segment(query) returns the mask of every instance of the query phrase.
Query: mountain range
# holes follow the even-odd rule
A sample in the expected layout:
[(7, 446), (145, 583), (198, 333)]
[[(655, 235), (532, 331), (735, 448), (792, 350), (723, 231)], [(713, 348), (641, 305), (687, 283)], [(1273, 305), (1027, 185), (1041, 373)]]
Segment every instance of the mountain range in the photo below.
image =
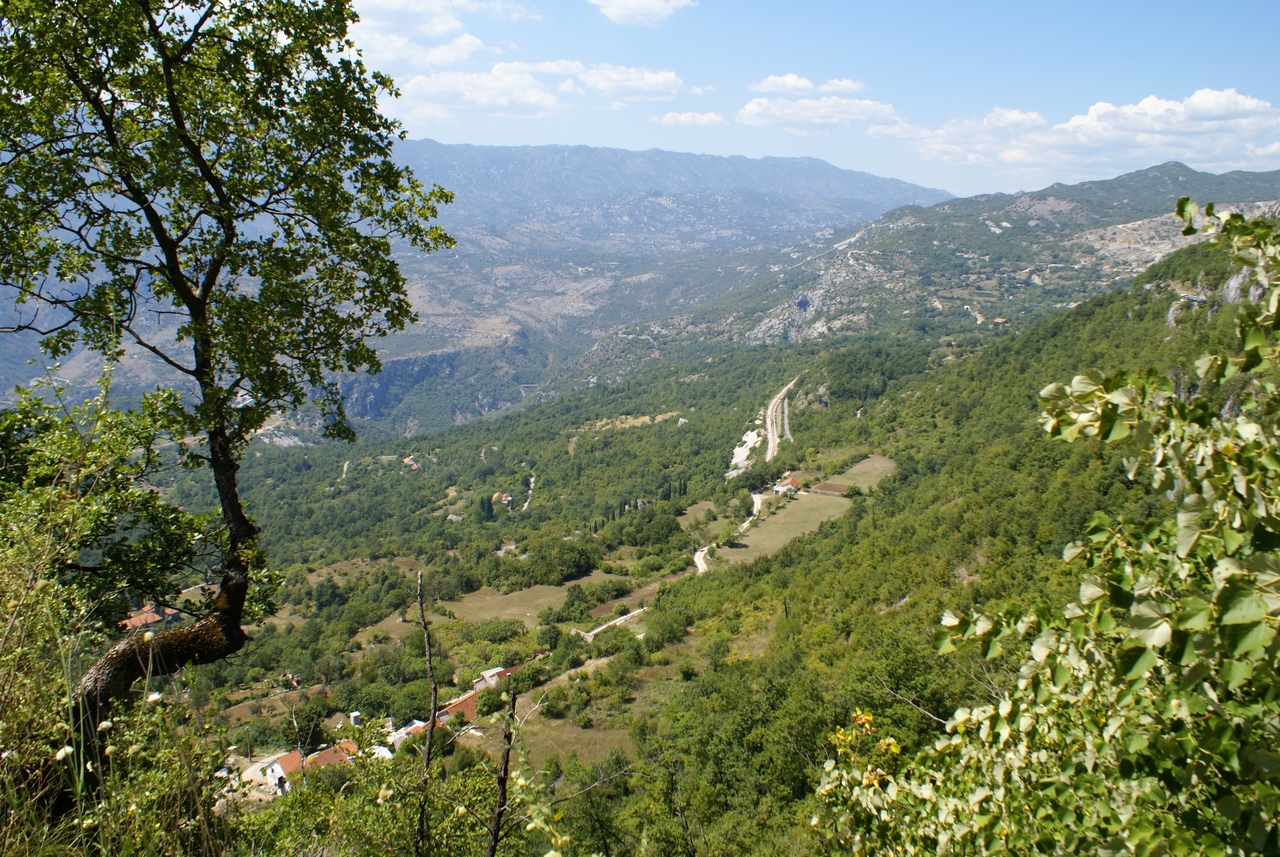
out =
[[(354, 376), (343, 382), (350, 413), (373, 430), (412, 435), (624, 376), (648, 361), (712, 354), (727, 348), (907, 329), (938, 336), (1013, 330), (1125, 281), (1187, 242), (1172, 211), (1179, 196), (1257, 206), (1280, 197), (1280, 172), (1212, 175), (1170, 162), (1108, 180), (957, 199), (944, 192), (837, 167), (814, 159), (724, 157), (560, 146), (479, 147), (420, 140), (400, 143), (395, 154), (423, 179), (451, 189), (457, 198), (440, 213), (440, 222), (459, 242), (454, 250), (428, 255), (406, 248), (397, 252), (420, 320), (380, 345), (385, 367), (381, 376)], [(6, 390), (33, 377), (34, 339), (8, 336), (0, 344), (0, 385)], [(134, 356), (116, 373), (116, 390), (125, 396), (163, 381), (163, 368)], [(86, 355), (72, 355), (59, 370), (74, 386), (92, 384), (98, 364)]]

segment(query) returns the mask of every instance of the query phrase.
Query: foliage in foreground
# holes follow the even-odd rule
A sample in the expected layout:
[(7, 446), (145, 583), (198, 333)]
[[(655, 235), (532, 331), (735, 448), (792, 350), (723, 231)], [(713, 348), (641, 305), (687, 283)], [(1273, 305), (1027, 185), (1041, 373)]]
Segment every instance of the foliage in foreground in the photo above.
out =
[(102, 609), (137, 587), (145, 587), (197, 554), (200, 530), (195, 521), (160, 502), (144, 481), (156, 462), (149, 452), (164, 435), (155, 411), (125, 412), (109, 409), (103, 396), (69, 412), (33, 394), (23, 394), (16, 405), (0, 414), (0, 598), (8, 614), (0, 630), (0, 823), (0, 854), (104, 853), (189, 854), (215, 853), (227, 833), (222, 819), (213, 812), (220, 796), (214, 776), (219, 754), (196, 738), (200, 731), (181, 708), (160, 704), (167, 697), (146, 686), (141, 699), (121, 705), (98, 729), (96, 742), (84, 742), (74, 726), (69, 694), (86, 658), (102, 644)]
[[(838, 851), (851, 853), (1032, 854), (1276, 854), (1280, 824), (1280, 646), (1276, 632), (1280, 600), (1280, 403), (1275, 399), (1280, 288), (1271, 284), (1280, 242), (1267, 221), (1215, 217), (1209, 207), (1205, 231), (1215, 231), (1266, 290), (1262, 306), (1241, 308), (1239, 355), (1208, 354), (1197, 364), (1201, 384), (1212, 388), (1236, 377), (1237, 393), (1218, 409), (1201, 396), (1175, 396), (1169, 379), (1155, 375), (1086, 373), (1042, 390), (1043, 426), (1054, 437), (1136, 438), (1144, 455), (1129, 462), (1129, 478), (1147, 461), (1155, 488), (1180, 494), (1176, 518), (1145, 523), (1096, 515), (1085, 541), (1068, 546), (1063, 557), (1088, 564), (1078, 598), (1058, 616), (1048, 605), (997, 614), (944, 615), (938, 649), (970, 648), (995, 658), (1005, 646), (1030, 643), (1015, 686), (996, 704), (956, 710), (943, 735), (900, 778), (880, 770), (867, 744), (868, 724), (835, 735), (838, 759), (828, 761), (819, 792), (827, 803), (818, 823)], [(1190, 225), (1198, 211), (1184, 199), (1178, 209)]]

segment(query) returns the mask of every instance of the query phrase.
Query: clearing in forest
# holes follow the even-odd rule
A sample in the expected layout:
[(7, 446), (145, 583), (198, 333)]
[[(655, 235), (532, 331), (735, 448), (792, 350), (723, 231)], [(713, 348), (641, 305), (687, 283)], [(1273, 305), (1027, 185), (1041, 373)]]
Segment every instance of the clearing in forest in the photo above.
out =
[(507, 594), (503, 594), (487, 586), (466, 595), (457, 601), (444, 602), (443, 606), (452, 611), (457, 618), (470, 622), (477, 623), (492, 619), (515, 618), (523, 620), (530, 629), (537, 626), (539, 613), (548, 607), (558, 608), (562, 606), (569, 583), (583, 584), (613, 577), (598, 569), (587, 576), (573, 580), (561, 586), (538, 585)]
[(713, 564), (743, 564), (773, 553), (798, 536), (814, 531), (824, 522), (841, 516), (851, 507), (851, 501), (843, 497), (808, 493), (796, 496), (785, 507), (761, 521), (736, 539), (734, 548), (719, 548), (717, 557)]
[(893, 460), (878, 454), (871, 454), (841, 475), (836, 477), (832, 481), (854, 486), (864, 491), (874, 488), (879, 481), (896, 471), (897, 465)]

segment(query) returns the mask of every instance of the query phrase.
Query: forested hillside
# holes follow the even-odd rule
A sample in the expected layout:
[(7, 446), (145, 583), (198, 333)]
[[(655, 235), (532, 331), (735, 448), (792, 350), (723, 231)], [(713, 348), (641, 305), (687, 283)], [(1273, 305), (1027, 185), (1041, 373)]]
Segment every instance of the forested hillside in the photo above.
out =
[[(487, 835), (468, 819), (519, 778), (518, 806), (532, 826), (503, 828), (504, 850), (576, 854), (793, 854), (845, 847), (824, 823), (834, 789), (828, 758), (867, 760), (883, 777), (910, 776), (909, 759), (932, 746), (954, 713), (992, 706), (1015, 680), (1027, 644), (935, 655), (937, 621), (978, 611), (1059, 610), (1076, 596), (1081, 572), (1060, 559), (1065, 546), (1092, 531), (1100, 510), (1116, 520), (1154, 521), (1174, 513), (1172, 497), (1132, 475), (1137, 439), (1055, 441), (1037, 423), (1037, 389), (1080, 370), (1147, 367), (1168, 380), (1175, 397), (1195, 392), (1230, 410), (1245, 389), (1239, 379), (1199, 380), (1193, 364), (1206, 349), (1235, 349), (1237, 309), (1220, 288), (1233, 274), (1223, 250), (1191, 247), (1154, 269), (1144, 283), (1108, 293), (1019, 332), (955, 335), (908, 326), (884, 335), (769, 346), (641, 368), (622, 379), (523, 411), (439, 432), (334, 443), (303, 423), (276, 423), (254, 436), (238, 476), (276, 582), (274, 618), (264, 618), (241, 655), (157, 682), (153, 713), (117, 714), (121, 737), (153, 735), (173, 718), (199, 728), (172, 751), (215, 754), (228, 745), (256, 760), (294, 748), (304, 754), (336, 741), (379, 742), (378, 732), (340, 725), (348, 711), (397, 727), (464, 700), (486, 670), (520, 667), (496, 688), (474, 695), (480, 732), (437, 730), (438, 773), (424, 781), (412, 741), (391, 759), (345, 755), (259, 810), (224, 795), (219, 824), (202, 834), (247, 853), (299, 851), (325, 844), (343, 854), (412, 848), (423, 812), (437, 825), (430, 837), (464, 854)], [(788, 472), (814, 491), (871, 453), (896, 465), (889, 476), (848, 491), (845, 512), (744, 563), (733, 552), (807, 501), (802, 495), (760, 500)], [(751, 466), (726, 479), (739, 437), (760, 429), (765, 403), (783, 390), (787, 433), (775, 458), (749, 451)], [(198, 516), (210, 506), (200, 472), (166, 469), (150, 477), (163, 498)], [(119, 767), (113, 787), (122, 797), (172, 774), (170, 756)], [(196, 783), (179, 803), (151, 804), (165, 830), (219, 795)], [(126, 590), (99, 598), (91, 612), (108, 624), (141, 605)], [(504, 722), (529, 761), (509, 782), (493, 766), (507, 753)], [(416, 622), (419, 579), (431, 641)], [(162, 851), (191, 840), (167, 834), (154, 840)], [(103, 826), (108, 839), (129, 824)]]
[[(937, 659), (931, 639), (943, 611), (1071, 600), (1079, 577), (1059, 559), (1064, 545), (1082, 535), (1096, 509), (1145, 520), (1168, 512), (1168, 499), (1125, 477), (1126, 447), (1093, 441), (1067, 445), (1048, 438), (1036, 423), (1036, 390), (1087, 365), (1105, 370), (1143, 364), (1181, 378), (1204, 349), (1233, 340), (1233, 310), (1217, 303), (1172, 314), (1183, 302), (1175, 290), (1160, 286), (1114, 292), (1015, 336), (992, 342), (893, 340), (742, 354), (705, 364), (647, 369), (615, 387), (437, 436), (343, 448), (257, 446), (244, 471), (273, 556), (297, 565), (280, 597), (324, 621), (313, 631), (280, 628), (231, 673), (278, 664), (318, 682), (314, 665), (341, 656), (342, 636), (410, 603), (408, 584), (388, 598), (398, 556), (424, 568), (441, 608), (481, 583), (504, 589), (569, 582), (604, 562), (615, 566), (607, 599), (681, 569), (699, 536), (658, 524), (699, 500), (730, 516), (747, 480), (758, 488), (787, 469), (803, 470), (833, 454), (852, 458), (873, 450), (895, 459), (899, 469), (841, 517), (768, 557), (671, 582), (646, 604), (641, 642), (627, 634), (588, 645), (567, 632), (573, 611), (545, 614), (538, 629), (444, 623), (444, 653), (468, 672), (551, 645), (550, 658), (525, 680), (524, 693), (547, 704), (535, 720), (572, 716), (583, 726), (568, 726), (586, 766), (556, 753), (554, 794), (571, 795), (601, 780), (563, 808), (576, 852), (778, 854), (817, 848), (808, 827), (822, 760), (835, 754), (829, 736), (857, 709), (874, 712), (877, 738), (894, 738), (904, 757), (930, 744), (953, 709), (987, 700), (1017, 659)], [(418, 636), (369, 661), (330, 666), (328, 711), (345, 706), (403, 719), (423, 706), (422, 668), (389, 666), (412, 656)], [(725, 484), (728, 451), (765, 397), (799, 373), (790, 423), (797, 442), (774, 461)], [(300, 572), (340, 559), (383, 562), (381, 577), (322, 591)], [(579, 680), (563, 698), (535, 685), (594, 655), (613, 658), (607, 671)], [(529, 509), (494, 509), (481, 502), (497, 491), (523, 498), (533, 481)], [(288, 836), (305, 836), (285, 800), (270, 810)], [(591, 748), (611, 733), (623, 742), (604, 760)], [(620, 416), (681, 414), (621, 429)], [(577, 544), (579, 561), (549, 560), (558, 545)], [(485, 655), (466, 639), (472, 634), (499, 634)], [(549, 757), (532, 728), (527, 747), (539, 760)], [(214, 686), (235, 677), (219, 666)], [(256, 740), (273, 740), (265, 725)]]

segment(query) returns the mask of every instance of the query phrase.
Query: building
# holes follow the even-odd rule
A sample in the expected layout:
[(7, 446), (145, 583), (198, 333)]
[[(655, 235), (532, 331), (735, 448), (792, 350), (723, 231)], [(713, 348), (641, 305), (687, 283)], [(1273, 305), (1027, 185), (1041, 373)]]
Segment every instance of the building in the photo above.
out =
[(780, 481), (774, 486), (773, 491), (775, 495), (781, 495), (789, 493), (794, 493), (800, 489), (800, 483), (795, 477), (790, 477)]
[(309, 770), (314, 770), (331, 764), (348, 764), (351, 756), (359, 754), (358, 748), (354, 741), (344, 740), (333, 746), (327, 747), (305, 757), (297, 750), (282, 754), (264, 765), (263, 770), (268, 788), (274, 789), (280, 795), (286, 794), (299, 777)]
[(156, 605), (151, 605), (133, 613), (129, 617), (118, 624), (119, 628), (126, 633), (142, 630), (153, 630), (164, 625), (178, 622), (181, 618), (180, 612), (176, 609), (167, 607), (161, 608)]

